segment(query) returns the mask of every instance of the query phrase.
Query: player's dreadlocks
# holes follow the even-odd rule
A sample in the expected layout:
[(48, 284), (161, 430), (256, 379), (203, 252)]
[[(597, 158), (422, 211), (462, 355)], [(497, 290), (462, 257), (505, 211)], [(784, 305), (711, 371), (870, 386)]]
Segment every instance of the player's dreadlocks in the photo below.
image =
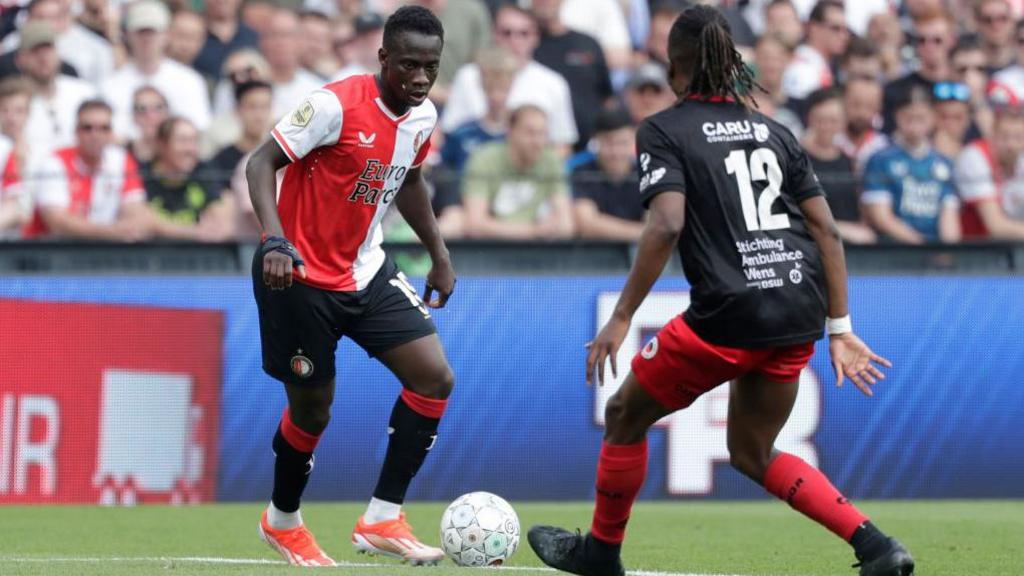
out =
[(689, 71), (690, 84), (682, 97), (697, 96), (705, 98), (716, 97), (730, 97), (741, 103), (752, 102), (756, 106), (753, 93), (755, 87), (765, 92), (755, 81), (751, 72), (736, 49), (731, 37), (731, 31), (728, 23), (718, 10), (710, 6), (698, 5), (683, 12), (673, 24), (669, 37), (669, 48), (670, 58), (681, 71)]
[(415, 5), (401, 7), (388, 18), (384, 26), (383, 39), (383, 46), (389, 50), (394, 47), (394, 41), (400, 33), (408, 31), (417, 32), (429, 36), (436, 36), (444, 40), (444, 31), (440, 20), (428, 9)]

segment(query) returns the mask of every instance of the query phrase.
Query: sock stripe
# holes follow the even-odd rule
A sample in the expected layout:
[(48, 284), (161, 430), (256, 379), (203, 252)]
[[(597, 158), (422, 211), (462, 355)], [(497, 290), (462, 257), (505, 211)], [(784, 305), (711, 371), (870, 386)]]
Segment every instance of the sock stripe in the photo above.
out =
[(447, 407), (447, 400), (441, 399), (434, 399), (423, 396), (407, 389), (403, 389), (401, 393), (401, 399), (408, 407), (418, 414), (427, 418), (437, 419), (441, 419)]
[(299, 452), (308, 453), (314, 452), (320, 438), (319, 436), (311, 434), (302, 430), (295, 425), (291, 419), (290, 412), (286, 407), (281, 419), (280, 426), (281, 433), (283, 437), (289, 445)]

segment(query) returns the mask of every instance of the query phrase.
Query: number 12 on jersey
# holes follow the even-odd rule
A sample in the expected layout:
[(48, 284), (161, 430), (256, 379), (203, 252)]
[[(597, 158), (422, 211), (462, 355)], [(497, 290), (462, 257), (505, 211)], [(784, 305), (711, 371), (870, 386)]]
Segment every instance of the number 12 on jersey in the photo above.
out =
[[(781, 194), (783, 176), (776, 154), (770, 148), (758, 148), (752, 152), (748, 161), (745, 150), (735, 150), (726, 157), (725, 164), (728, 174), (735, 175), (739, 191), (744, 219), (748, 231), (785, 229), (790, 227), (790, 222), (787, 214), (771, 213), (772, 206)], [(756, 202), (752, 182), (767, 181), (767, 185)]]

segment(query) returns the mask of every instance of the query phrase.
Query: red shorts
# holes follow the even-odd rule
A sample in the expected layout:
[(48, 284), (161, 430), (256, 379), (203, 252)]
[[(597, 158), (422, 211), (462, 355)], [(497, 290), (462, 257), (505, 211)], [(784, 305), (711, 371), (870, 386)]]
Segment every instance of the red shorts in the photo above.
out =
[(701, 395), (726, 382), (751, 372), (763, 375), (772, 382), (789, 383), (798, 381), (800, 373), (807, 365), (814, 351), (814, 342), (788, 346), (753, 349), (743, 349), (713, 345), (701, 339), (689, 326), (681, 316), (677, 316), (660, 330), (632, 360), (632, 370), (640, 385), (657, 401), (667, 409), (678, 410), (689, 406)]

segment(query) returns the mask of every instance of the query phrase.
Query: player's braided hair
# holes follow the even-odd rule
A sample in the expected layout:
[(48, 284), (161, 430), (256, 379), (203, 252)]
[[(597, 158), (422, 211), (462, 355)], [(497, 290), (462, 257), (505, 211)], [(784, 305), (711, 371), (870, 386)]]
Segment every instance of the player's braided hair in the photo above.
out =
[(383, 46), (390, 50), (394, 48), (394, 42), (399, 33), (408, 31), (417, 32), (429, 36), (436, 36), (444, 41), (444, 31), (440, 20), (429, 10), (420, 6), (411, 5), (401, 7), (388, 18), (385, 24), (383, 34)]
[(702, 4), (683, 11), (673, 25), (669, 37), (669, 47), (670, 57), (681, 70), (689, 71), (690, 84), (682, 97), (697, 96), (704, 98), (717, 97), (730, 97), (741, 103), (751, 102), (756, 106), (753, 96), (754, 88), (764, 91), (756, 82), (751, 71), (743, 61), (732, 40), (729, 24), (717, 9)]

